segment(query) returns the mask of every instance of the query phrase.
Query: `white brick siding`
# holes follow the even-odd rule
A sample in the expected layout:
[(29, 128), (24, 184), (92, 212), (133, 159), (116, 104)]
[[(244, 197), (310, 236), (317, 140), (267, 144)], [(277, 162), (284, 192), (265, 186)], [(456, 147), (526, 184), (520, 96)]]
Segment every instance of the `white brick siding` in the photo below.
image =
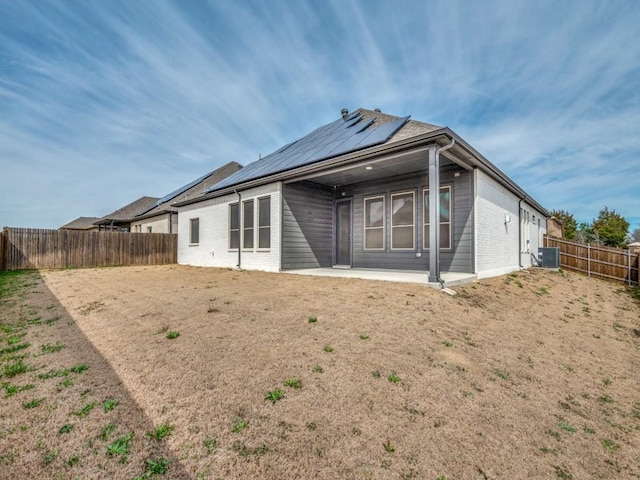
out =
[[(546, 223), (542, 214), (524, 201), (520, 202), (520, 198), (481, 171), (476, 169), (475, 180), (476, 197), (475, 202), (475, 219), (476, 271), (478, 278), (485, 278), (505, 274), (520, 269), (520, 265), (529, 268), (532, 264), (531, 252), (537, 256), (538, 247), (542, 242), (542, 236), (546, 231)], [(521, 240), (521, 218), (519, 206), (524, 214), (529, 213), (529, 220), (522, 223), (523, 227), (528, 229), (528, 235), (523, 231)]]
[(173, 214), (172, 217), (174, 224), (173, 230), (170, 231), (169, 224), (169, 213), (137, 221), (131, 223), (131, 232), (147, 233), (148, 227), (152, 227), (152, 233), (177, 233), (176, 226), (177, 214)]
[[(178, 263), (188, 265), (222, 267), (236, 267), (238, 263), (238, 250), (229, 250), (229, 205), (238, 202), (238, 197), (235, 193), (225, 196), (185, 206), (179, 208), (178, 223)], [(242, 248), (241, 255), (241, 268), (250, 270), (279, 271), (281, 263), (280, 259), (281, 205), (281, 183), (275, 183), (240, 192), (243, 201), (254, 199), (255, 238), (254, 248), (249, 251)], [(257, 240), (258, 198), (270, 196), (271, 200), (271, 211), (270, 246), (269, 251), (258, 251), (257, 246)], [(190, 221), (194, 218), (199, 218), (199, 243), (195, 245), (189, 245), (190, 233)]]

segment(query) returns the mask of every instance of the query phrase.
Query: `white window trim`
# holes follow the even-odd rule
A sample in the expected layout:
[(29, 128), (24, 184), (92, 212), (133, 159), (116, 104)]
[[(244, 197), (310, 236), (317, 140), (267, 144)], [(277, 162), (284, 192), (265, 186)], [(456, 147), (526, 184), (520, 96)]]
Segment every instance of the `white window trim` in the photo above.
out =
[[(416, 213), (415, 190), (410, 191), (398, 192), (390, 194), (390, 219), (391, 241), (390, 249), (393, 251), (415, 251), (416, 241)], [(394, 197), (399, 196), (406, 195), (411, 194), (413, 201), (413, 222), (411, 226), (413, 230), (412, 241), (412, 248), (393, 248), (393, 233), (394, 229), (393, 220), (393, 201)], [(408, 227), (408, 225), (399, 225), (400, 228), (404, 227)]]
[[(452, 226), (453, 204), (453, 200), (452, 189), (451, 185), (440, 186), (440, 190), (447, 189), (449, 190), (449, 222), (439, 222), (439, 226), (448, 223), (449, 225), (449, 246), (445, 248), (440, 248), (441, 251), (450, 251), (453, 249)], [(431, 249), (425, 246), (426, 242), (426, 238), (424, 238), (424, 226), (430, 225), (429, 221), (429, 212), (425, 212), (424, 199), (424, 193), (429, 193), (429, 188), (424, 188), (423, 191), (422, 207), (423, 211), (423, 227), (422, 231), (423, 237), (423, 250), (428, 251)], [(438, 217), (439, 219), (439, 212)]]
[[(257, 221), (256, 235), (257, 239), (257, 243), (255, 243), (256, 251), (261, 252), (269, 252), (271, 249), (271, 228), (272, 223), (270, 214), (269, 225), (268, 227), (263, 226), (262, 228), (260, 225), (260, 201), (267, 199), (269, 200), (269, 209), (271, 214), (272, 208), (272, 200), (271, 195), (266, 195), (268, 196), (263, 196), (256, 199), (257, 218), (255, 217)], [(259, 244), (260, 238), (260, 230), (260, 229), (269, 228), (269, 248), (260, 248)]]
[(228, 205), (228, 227), (227, 231), (228, 235), (227, 237), (228, 247), (228, 251), (233, 252), (238, 252), (239, 248), (231, 248), (231, 235), (232, 231), (238, 231), (238, 247), (240, 247), (241, 243), (241, 235), (240, 230), (241, 232), (240, 218), (238, 221), (238, 230), (232, 230), (231, 228), (232, 214), (231, 216), (232, 206), (238, 205), (238, 211), (240, 211), (240, 202), (233, 202)]
[[(199, 217), (194, 217), (189, 219), (189, 246), (198, 246), (199, 244), (200, 230)], [(193, 242), (193, 223), (194, 219), (198, 221), (198, 242)]]
[[(385, 195), (376, 195), (374, 196), (364, 197), (363, 202), (363, 210), (364, 214), (363, 221), (363, 251), (385, 251), (386, 243), (386, 200)], [(382, 199), (382, 212), (383, 219), (381, 227), (366, 227), (366, 217), (367, 213), (366, 206), (368, 200), (376, 200), (378, 199)], [(381, 248), (366, 248), (366, 234), (367, 230), (373, 230), (376, 229), (382, 229), (382, 238), (383, 240)]]

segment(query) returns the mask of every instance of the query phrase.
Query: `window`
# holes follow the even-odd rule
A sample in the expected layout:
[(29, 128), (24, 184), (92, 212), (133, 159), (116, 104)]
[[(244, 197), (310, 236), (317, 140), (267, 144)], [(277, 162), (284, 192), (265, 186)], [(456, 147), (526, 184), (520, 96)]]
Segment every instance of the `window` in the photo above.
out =
[(239, 203), (229, 204), (229, 250), (235, 250), (239, 248), (240, 241), (239, 240)]
[(266, 197), (258, 199), (258, 249), (270, 249), (270, 228), (271, 218), (270, 197)]
[(364, 198), (364, 250), (384, 250), (384, 242), (385, 238), (384, 225), (384, 216), (385, 208), (383, 196)]
[(252, 249), (254, 244), (254, 200), (243, 201), (243, 249)]
[(415, 241), (414, 222), (415, 218), (414, 211), (414, 192), (408, 192), (391, 195), (391, 250), (411, 250), (415, 248)]
[[(451, 187), (447, 186), (440, 188), (440, 210), (439, 214), (440, 230), (440, 249), (451, 249)], [(430, 238), (429, 199), (429, 190), (424, 190), (423, 213), (423, 220), (424, 224), (423, 235), (423, 245), (424, 249), (429, 249)]]
[(152, 226), (148, 226), (150, 227), (147, 227), (147, 233), (152, 233)]
[(190, 244), (199, 244), (199, 218), (192, 218), (194, 219), (190, 219)]

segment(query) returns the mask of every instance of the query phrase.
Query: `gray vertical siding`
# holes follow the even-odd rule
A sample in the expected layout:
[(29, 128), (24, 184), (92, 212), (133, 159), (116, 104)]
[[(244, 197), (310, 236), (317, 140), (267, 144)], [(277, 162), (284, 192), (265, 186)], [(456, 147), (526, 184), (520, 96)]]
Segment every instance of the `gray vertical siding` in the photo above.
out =
[[(340, 198), (352, 198), (353, 222), (352, 267), (357, 268), (370, 268), (416, 270), (429, 270), (428, 250), (422, 249), (423, 233), (422, 190), (428, 187), (428, 178), (425, 174), (399, 177), (382, 181), (361, 183), (340, 187)], [(308, 183), (284, 185), (283, 194), (283, 246), (282, 269), (299, 268), (326, 267), (332, 265), (333, 245), (333, 219), (334, 197), (332, 191), (315, 188)], [(471, 173), (446, 166), (441, 172), (441, 186), (451, 186), (452, 198), (452, 250), (441, 250), (441, 269), (445, 271), (473, 272), (473, 177)], [(391, 193), (414, 191), (416, 208), (416, 249), (409, 251), (391, 251), (391, 206)], [(364, 197), (380, 195), (385, 196), (385, 251), (365, 251), (363, 247), (364, 225)], [(458, 177), (453, 176), (455, 172), (461, 173)]]
[[(428, 187), (428, 175), (414, 175), (380, 183), (356, 184), (344, 189), (347, 196), (352, 196), (354, 212), (353, 239), (353, 266), (364, 268), (384, 268), (414, 270), (428, 270), (429, 266), (428, 250), (422, 249), (423, 233), (422, 190)], [(472, 239), (473, 230), (472, 211), (473, 207), (472, 176), (469, 172), (460, 172), (460, 177), (454, 177), (454, 170), (443, 168), (441, 175), (441, 186), (452, 186), (452, 250), (441, 250), (441, 269), (448, 271), (473, 272)], [(390, 247), (391, 243), (391, 210), (390, 203), (392, 193), (413, 191), (416, 199), (416, 248), (411, 251), (392, 251)], [(384, 194), (386, 206), (385, 251), (365, 251), (363, 245), (364, 197)]]
[(333, 195), (331, 191), (318, 188), (307, 182), (297, 184), (283, 185), (282, 252), (282, 269), (325, 267), (332, 267), (333, 227)]

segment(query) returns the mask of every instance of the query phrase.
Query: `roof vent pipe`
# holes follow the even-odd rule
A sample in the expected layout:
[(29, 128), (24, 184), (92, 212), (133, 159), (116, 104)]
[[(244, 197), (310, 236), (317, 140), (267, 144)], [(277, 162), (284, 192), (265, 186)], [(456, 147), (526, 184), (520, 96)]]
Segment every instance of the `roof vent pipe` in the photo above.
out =
[(377, 108), (373, 110), (376, 111), (374, 112), (381, 113), (381, 109)]
[(341, 111), (342, 116), (343, 120), (347, 120), (349, 113), (348, 109), (347, 108), (343, 108)]

